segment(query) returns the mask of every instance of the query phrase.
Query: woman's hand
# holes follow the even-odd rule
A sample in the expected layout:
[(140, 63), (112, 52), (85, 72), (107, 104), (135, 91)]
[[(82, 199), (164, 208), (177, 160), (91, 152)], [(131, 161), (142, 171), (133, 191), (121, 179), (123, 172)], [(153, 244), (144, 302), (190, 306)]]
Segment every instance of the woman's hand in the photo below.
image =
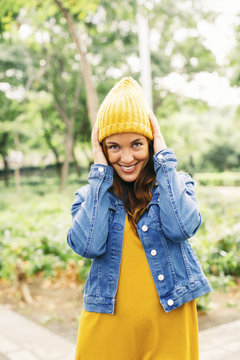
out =
[(156, 154), (160, 151), (167, 148), (162, 134), (160, 128), (159, 124), (153, 112), (151, 111), (149, 114), (149, 119), (151, 123), (152, 127), (153, 135), (153, 143), (154, 153)]
[(98, 129), (97, 122), (95, 122), (95, 124), (93, 128), (91, 137), (93, 150), (93, 154), (94, 162), (95, 164), (99, 164), (108, 165), (108, 163), (103, 151), (101, 144), (99, 143), (98, 136)]

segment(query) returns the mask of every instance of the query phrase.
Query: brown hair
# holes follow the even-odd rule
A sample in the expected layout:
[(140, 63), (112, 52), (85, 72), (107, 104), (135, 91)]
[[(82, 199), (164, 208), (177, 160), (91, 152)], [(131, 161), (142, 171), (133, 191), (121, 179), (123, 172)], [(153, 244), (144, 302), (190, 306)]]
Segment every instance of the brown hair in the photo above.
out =
[[(140, 173), (138, 177), (134, 182), (130, 183), (123, 181), (118, 174), (114, 170), (114, 174), (112, 190), (119, 199), (123, 201), (130, 221), (136, 232), (137, 224), (139, 219), (146, 209), (152, 197), (152, 190), (155, 184), (156, 176), (154, 169), (153, 160), (153, 142), (147, 138), (149, 146), (149, 158), (148, 162), (144, 168)], [(102, 145), (104, 154), (109, 162), (107, 152), (107, 148), (106, 143), (104, 138)]]

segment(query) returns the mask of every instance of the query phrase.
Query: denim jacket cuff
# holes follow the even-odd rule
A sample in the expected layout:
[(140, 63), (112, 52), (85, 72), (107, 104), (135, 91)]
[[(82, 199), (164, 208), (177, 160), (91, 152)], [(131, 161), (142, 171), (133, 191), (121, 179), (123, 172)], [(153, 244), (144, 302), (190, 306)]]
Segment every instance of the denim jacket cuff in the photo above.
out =
[(177, 160), (177, 159), (172, 149), (168, 148), (162, 150), (153, 156), (154, 164), (154, 168), (156, 173), (160, 166), (165, 164), (171, 166), (171, 164), (173, 164), (175, 168)]
[(92, 166), (91, 164), (90, 172), (88, 178), (89, 179), (104, 179), (107, 181), (112, 183), (113, 181), (113, 169), (111, 166), (100, 164), (93, 164)]

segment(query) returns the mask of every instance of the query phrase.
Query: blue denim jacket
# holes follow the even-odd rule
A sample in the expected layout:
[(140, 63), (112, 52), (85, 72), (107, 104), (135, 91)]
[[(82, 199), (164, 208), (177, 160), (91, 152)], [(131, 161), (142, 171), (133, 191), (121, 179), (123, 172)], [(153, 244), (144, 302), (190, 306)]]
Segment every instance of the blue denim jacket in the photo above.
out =
[[(154, 156), (154, 167), (157, 179), (152, 198), (145, 212), (138, 221), (137, 228), (138, 234), (143, 246), (160, 301), (165, 311), (169, 312), (185, 303), (211, 291), (210, 285), (202, 270), (201, 266), (188, 240), (195, 234), (201, 223), (201, 219), (194, 191), (194, 184), (192, 179), (189, 175), (176, 172), (177, 160), (171, 149), (164, 149)], [(73, 221), (67, 237), (68, 244), (75, 252), (84, 257), (93, 259), (89, 274), (84, 288), (84, 307), (86, 311), (113, 314), (120, 270), (123, 237), (126, 212), (123, 204), (109, 189), (113, 183), (113, 168), (109, 166), (93, 164), (89, 176), (89, 185), (82, 187), (76, 194), (72, 208)]]

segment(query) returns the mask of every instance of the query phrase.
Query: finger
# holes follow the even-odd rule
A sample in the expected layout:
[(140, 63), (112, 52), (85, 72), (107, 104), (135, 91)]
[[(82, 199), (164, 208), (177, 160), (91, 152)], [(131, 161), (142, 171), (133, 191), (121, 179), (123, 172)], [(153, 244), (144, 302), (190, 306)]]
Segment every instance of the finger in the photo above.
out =
[(95, 122), (92, 132), (92, 138), (95, 142), (97, 140), (98, 142), (98, 126), (97, 122)]
[(159, 129), (159, 125), (158, 122), (153, 112), (151, 111), (149, 114), (149, 119), (153, 128), (153, 130), (154, 132), (159, 131), (160, 127)]
[(149, 113), (149, 115), (150, 121), (156, 125), (158, 122), (156, 117), (152, 111)]

